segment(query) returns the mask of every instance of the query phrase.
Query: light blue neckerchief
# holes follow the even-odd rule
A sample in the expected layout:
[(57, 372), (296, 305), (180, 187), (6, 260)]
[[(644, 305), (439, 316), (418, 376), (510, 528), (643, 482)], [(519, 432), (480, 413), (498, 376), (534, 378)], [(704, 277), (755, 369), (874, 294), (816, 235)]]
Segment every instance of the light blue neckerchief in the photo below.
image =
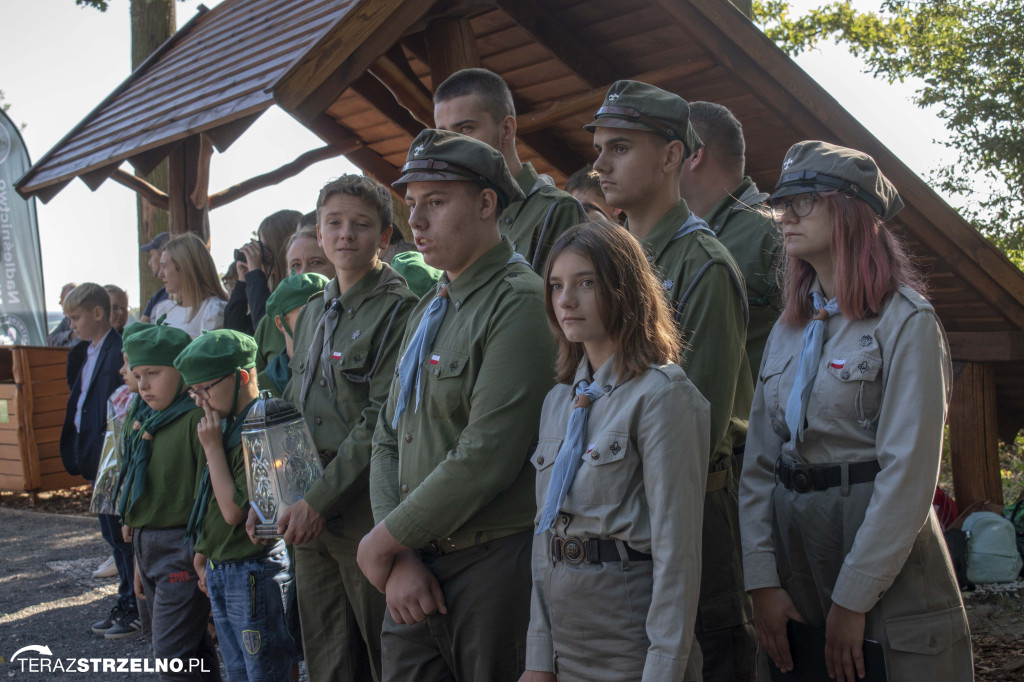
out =
[(686, 235), (699, 230), (703, 230), (714, 236), (714, 232), (703, 219), (697, 216), (691, 211), (683, 225), (679, 227), (670, 240), (674, 241)]
[[(427, 358), (447, 310), (449, 301), (448, 283), (441, 283), (440, 288), (421, 319), (415, 332), (398, 364), (398, 376), (400, 383), (400, 390), (395, 409), (392, 428), (397, 428), (399, 419), (407, 408), (410, 394), (415, 382), (416, 396), (414, 411), (418, 410), (420, 399), (421, 374), (420, 369)], [(529, 266), (528, 262), (521, 254), (515, 253), (505, 264), (521, 263)]]
[(815, 314), (805, 330), (803, 337), (803, 344), (799, 358), (797, 372), (794, 383), (786, 403), (786, 422), (790, 432), (790, 439), (786, 445), (791, 452), (795, 451), (797, 441), (802, 440), (807, 407), (811, 390), (820, 360), (824, 339), (824, 333), (827, 319), (840, 311), (835, 297), (827, 302), (819, 292), (811, 292)]
[(583, 379), (577, 386), (575, 393), (576, 397), (575, 404), (569, 419), (565, 438), (557, 454), (547, 491), (542, 515), (534, 534), (539, 536), (551, 527), (560, 508), (565, 499), (581, 463), (590, 405), (605, 394), (602, 389), (596, 382), (589, 383)]

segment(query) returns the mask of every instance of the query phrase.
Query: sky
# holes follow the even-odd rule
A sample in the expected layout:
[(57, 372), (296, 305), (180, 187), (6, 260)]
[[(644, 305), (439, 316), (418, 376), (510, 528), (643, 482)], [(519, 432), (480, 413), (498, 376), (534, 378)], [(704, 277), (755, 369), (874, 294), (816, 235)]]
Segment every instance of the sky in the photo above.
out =
[[(106, 13), (75, 5), (74, 0), (0, 0), (0, 87), (11, 107), (7, 113), (16, 124), (25, 124), (22, 134), (33, 162), (39, 160), (130, 74), (129, 0), (112, 0)], [(135, 193), (110, 179), (94, 193), (76, 179), (47, 204), (37, 203), (47, 308), (56, 312), (63, 283), (91, 281), (116, 284), (128, 290), (130, 306), (139, 306)], [(862, 73), (860, 63), (842, 48), (828, 45), (800, 56), (796, 62), (920, 176), (952, 159), (953, 153), (939, 143), (949, 136), (934, 112), (919, 109), (910, 102), (916, 83), (890, 85)], [(297, 176), (210, 212), (211, 252), (220, 272), (226, 269), (235, 248), (247, 242), (263, 217), (282, 209), (313, 210), (318, 189), (330, 178), (359, 170), (341, 157), (315, 164)], [(324, 143), (279, 108), (272, 107), (224, 154), (215, 152), (211, 164), (210, 194), (257, 174), (269, 171)], [(195, 14), (200, 1), (176, 2), (179, 28)], [(822, 3), (813, 0), (792, 1), (795, 13)], [(877, 9), (879, 2), (854, 2), (861, 9)], [(206, 0), (202, 3), (213, 9), (221, 0)]]

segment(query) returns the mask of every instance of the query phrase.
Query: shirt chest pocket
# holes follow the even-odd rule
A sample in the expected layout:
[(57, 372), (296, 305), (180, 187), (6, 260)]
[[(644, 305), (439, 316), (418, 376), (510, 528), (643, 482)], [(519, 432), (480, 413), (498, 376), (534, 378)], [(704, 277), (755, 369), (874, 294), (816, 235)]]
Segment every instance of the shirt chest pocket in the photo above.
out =
[(536, 470), (536, 494), (538, 515), (534, 522), (539, 521), (540, 515), (542, 513), (552, 472), (552, 466), (556, 460), (559, 449), (563, 441), (559, 439), (541, 439), (538, 444), (531, 458), (531, 462)]
[(340, 350), (336, 349), (332, 351), (330, 363), (335, 374), (335, 381), (347, 381), (357, 384), (368, 384), (372, 379), (371, 371), (373, 359), (373, 349), (369, 339), (351, 343)]
[(882, 395), (882, 358), (876, 350), (865, 352), (855, 352), (827, 358), (825, 371), (818, 381), (817, 391), (822, 409), (822, 414), (841, 419), (857, 421), (862, 428), (873, 428), (877, 421)]
[(582, 462), (567, 496), (574, 502), (583, 505), (595, 505), (618, 504), (623, 500), (632, 476), (632, 468), (636, 459), (628, 433), (608, 431), (600, 434), (585, 446), (581, 456)]
[(766, 412), (770, 417), (777, 432), (779, 428), (786, 429), (783, 417), (783, 408), (788, 398), (789, 387), (782, 386), (786, 370), (794, 360), (794, 356), (782, 354), (767, 356), (759, 380), (762, 386)]
[(428, 404), (429, 413), (433, 416), (449, 418), (462, 404), (464, 397), (464, 387), (467, 374), (466, 369), (469, 362), (469, 354), (445, 349), (433, 349), (421, 370), (427, 375), (422, 383), (425, 389), (423, 398)]

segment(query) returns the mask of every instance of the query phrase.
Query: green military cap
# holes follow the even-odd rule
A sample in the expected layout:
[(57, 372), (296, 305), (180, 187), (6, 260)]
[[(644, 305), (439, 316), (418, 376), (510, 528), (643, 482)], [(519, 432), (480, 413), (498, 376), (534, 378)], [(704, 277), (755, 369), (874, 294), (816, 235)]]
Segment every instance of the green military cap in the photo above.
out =
[(682, 97), (646, 83), (629, 80), (621, 80), (614, 83), (609, 89), (602, 105), (595, 114), (595, 120), (583, 127), (592, 133), (596, 127), (607, 127), (639, 130), (657, 133), (670, 141), (677, 140), (684, 142), (685, 157), (705, 146), (689, 122), (689, 105)]
[(409, 150), (406, 162), (402, 169), (402, 175), (392, 186), (400, 189), (410, 182), (451, 181), (471, 181), (496, 192), (501, 210), (512, 203), (526, 198), (513, 178), (502, 155), (488, 144), (454, 132), (430, 129), (425, 129), (414, 140)]
[(192, 341), (188, 333), (178, 328), (162, 325), (150, 325), (144, 329), (132, 332), (124, 342), (124, 352), (127, 356), (131, 368), (147, 365), (164, 366), (174, 366), (174, 362), (179, 353)]
[(422, 255), (417, 251), (408, 251), (397, 254), (393, 257), (391, 265), (406, 281), (410, 290), (418, 296), (422, 297), (427, 291), (431, 290), (440, 278), (442, 271), (434, 268), (426, 264)]
[(894, 186), (882, 173), (872, 157), (860, 151), (816, 140), (798, 142), (789, 149), (783, 162), (782, 172), (771, 199), (810, 192), (836, 190), (850, 194), (864, 201), (884, 220), (889, 220), (905, 207)]
[(174, 361), (174, 366), (180, 372), (185, 383), (190, 386), (232, 374), (237, 370), (247, 370), (254, 367), (257, 345), (252, 336), (233, 330), (221, 329), (205, 332), (190, 343), (180, 352)]
[(141, 322), (137, 321), (127, 325), (123, 330), (121, 334), (122, 340), (122, 347), (123, 353), (125, 348), (125, 344), (129, 338), (131, 336), (145, 329), (156, 326), (151, 323)]
[(310, 297), (323, 291), (330, 280), (319, 273), (310, 272), (308, 273), (292, 275), (282, 280), (268, 298), (266, 302), (266, 314), (272, 320), (277, 316), (283, 317), (289, 312), (304, 305)]

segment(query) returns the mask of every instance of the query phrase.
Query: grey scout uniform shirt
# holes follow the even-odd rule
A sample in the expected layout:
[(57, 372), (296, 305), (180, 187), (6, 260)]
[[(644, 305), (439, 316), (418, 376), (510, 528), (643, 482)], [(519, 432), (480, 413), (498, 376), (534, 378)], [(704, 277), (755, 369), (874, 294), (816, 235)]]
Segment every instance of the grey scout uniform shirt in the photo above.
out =
[[(533, 495), (534, 470), (528, 456), (534, 445), (543, 397), (553, 382), (554, 342), (547, 325), (540, 279), (526, 264), (508, 262), (515, 252), (505, 238), (451, 282), (444, 274), (438, 286), (448, 284), (449, 304), (428, 357), (420, 369), (422, 391), (417, 409), (415, 389), (396, 429), (391, 427), (400, 386), (396, 375), (374, 435), (370, 493), (376, 522), (385, 519), (388, 530), (401, 544), (418, 549), (431, 541), (467, 537), (472, 544), (532, 529), (535, 510)], [(410, 317), (403, 343), (403, 354), (433, 296), (426, 294)]]
[(523, 201), (512, 203), (503, 211), (499, 219), (499, 227), (503, 235), (507, 236), (516, 251), (525, 257), (537, 274), (542, 276), (551, 247), (560, 235), (570, 227), (586, 221), (586, 214), (581, 205), (575, 198), (541, 178), (530, 162), (523, 164), (523, 169), (515, 179), (526, 197)]
[[(536, 495), (539, 522), (556, 456), (561, 445), (574, 404), (574, 387), (583, 379), (600, 384), (606, 394), (591, 405), (581, 465), (551, 530), (559, 537), (608, 538), (620, 540), (639, 551), (653, 555), (653, 589), (649, 604), (636, 603), (637, 611), (647, 610), (646, 631), (650, 644), (643, 673), (643, 680), (683, 680), (693, 645), (700, 579), (703, 503), (709, 446), (709, 406), (678, 365), (651, 366), (643, 375), (621, 382), (615, 377), (613, 356), (591, 376), (588, 360), (583, 358), (572, 385), (557, 384), (545, 398), (538, 446), (532, 460), (537, 470)], [(535, 537), (533, 549), (533, 593), (527, 643), (527, 669), (553, 671), (554, 649), (550, 628), (551, 615), (568, 606), (559, 594), (548, 594), (546, 577), (552, 572), (551, 531)], [(593, 594), (594, 605), (577, 604), (570, 607), (589, 609), (595, 618), (611, 617), (608, 629), (615, 630), (614, 618), (629, 619), (629, 613), (608, 613), (601, 609), (602, 594)], [(583, 582), (580, 590), (586, 590), (586, 572), (568, 569)]]
[(733, 448), (744, 442), (753, 386), (745, 355), (746, 325), (746, 300), (743, 278), (735, 261), (726, 248), (714, 237), (703, 231), (697, 231), (673, 240), (673, 236), (691, 213), (683, 200), (668, 212), (641, 242), (655, 268), (684, 335), (684, 349), (680, 363), (689, 378), (711, 405), (711, 471), (717, 469), (720, 461), (731, 457)]
[[(317, 294), (302, 308), (296, 321), (290, 379), (283, 396), (298, 407), (303, 376), (310, 371), (315, 372), (303, 413), (319, 452), (328, 456), (335, 455), (322, 476), (307, 493), (305, 499), (318, 513), (330, 519), (340, 517), (337, 522), (346, 528), (346, 535), (356, 542), (373, 526), (367, 486), (372, 438), (381, 407), (387, 396), (405, 324), (417, 300), (398, 273), (381, 262), (341, 296), (338, 323), (330, 342), (336, 358), (330, 360), (336, 392), (332, 397), (321, 374), (319, 357), (309, 357), (309, 345), (325, 309), (323, 295)], [(340, 294), (337, 278), (328, 283), (326, 290), (332, 299)]]
[(780, 313), (781, 303), (776, 274), (782, 243), (778, 231), (770, 219), (752, 209), (770, 196), (759, 191), (751, 178), (745, 176), (740, 185), (710, 209), (704, 218), (723, 245), (727, 247), (742, 272), (746, 287), (749, 315), (746, 338), (746, 351), (753, 378), (760, 364), (767, 337)]
[[(903, 286), (884, 304), (879, 316), (854, 321), (837, 314), (827, 321), (824, 345), (808, 404), (804, 437), (795, 450), (803, 462), (817, 464), (878, 460), (881, 467), (868, 508), (834, 586), (831, 599), (850, 610), (868, 612), (899, 574), (930, 511), (940, 459), (944, 424), (951, 387), (951, 365), (944, 333), (932, 306), (911, 288)], [(785, 420), (785, 405), (794, 382), (804, 331), (778, 323), (769, 337), (756, 391), (741, 486), (741, 514), (746, 589), (780, 586), (772, 535), (772, 498), (775, 487), (774, 465), (789, 435)], [(836, 524), (837, 520), (805, 519), (807, 523)]]

